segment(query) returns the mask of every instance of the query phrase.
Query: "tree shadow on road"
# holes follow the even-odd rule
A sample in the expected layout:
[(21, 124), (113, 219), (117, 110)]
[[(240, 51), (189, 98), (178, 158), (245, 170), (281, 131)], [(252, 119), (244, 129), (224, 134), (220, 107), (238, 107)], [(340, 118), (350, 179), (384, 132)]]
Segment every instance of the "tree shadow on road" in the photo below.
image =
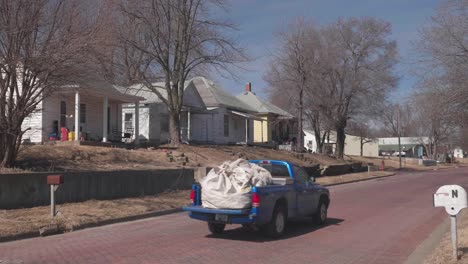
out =
[(233, 229), (225, 230), (222, 234), (218, 235), (208, 235), (205, 237), (218, 239), (237, 240), (262, 243), (292, 238), (304, 235), (315, 231), (319, 229), (323, 229), (335, 225), (340, 225), (340, 223), (344, 221), (344, 219), (334, 218), (328, 218), (326, 224), (322, 226), (320, 226), (313, 224), (311, 219), (307, 218), (308, 219), (303, 218), (289, 221), (288, 222), (284, 235), (281, 237), (276, 239), (267, 237), (259, 231), (254, 231), (247, 228), (241, 227)]

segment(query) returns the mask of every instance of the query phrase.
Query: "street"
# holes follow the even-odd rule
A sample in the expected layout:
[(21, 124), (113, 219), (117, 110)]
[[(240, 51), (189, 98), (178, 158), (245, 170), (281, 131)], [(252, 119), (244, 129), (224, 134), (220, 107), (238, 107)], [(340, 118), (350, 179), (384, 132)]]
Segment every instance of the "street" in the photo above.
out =
[(320, 228), (306, 221), (295, 221), (288, 224), (286, 236), (278, 240), (269, 240), (260, 234), (234, 226), (229, 226), (227, 231), (219, 236), (210, 236), (205, 222), (189, 219), (186, 213), (180, 213), (131, 222), (95, 228), (54, 236), (16, 241), (0, 244), (0, 263), (207, 263), (385, 263), (402, 263), (425, 238), (448, 217), (443, 208), (434, 208), (432, 204), (432, 195), (440, 185), (457, 184), (468, 188), (467, 168), (411, 173), (402, 173), (392, 177), (330, 187), (332, 201), (330, 207), (328, 225)]

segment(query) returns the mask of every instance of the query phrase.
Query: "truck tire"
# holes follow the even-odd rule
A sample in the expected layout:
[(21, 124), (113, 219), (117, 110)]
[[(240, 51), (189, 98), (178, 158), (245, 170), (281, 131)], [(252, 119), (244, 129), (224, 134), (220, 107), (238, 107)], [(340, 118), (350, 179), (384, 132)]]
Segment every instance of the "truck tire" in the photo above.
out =
[(316, 225), (322, 225), (326, 222), (327, 218), (327, 214), (328, 208), (327, 204), (324, 199), (321, 198), (318, 205), (317, 212), (313, 215), (313, 219)]
[(215, 223), (208, 222), (208, 227), (210, 232), (215, 235), (223, 233), (223, 232), (225, 228), (225, 224)]
[(287, 215), (285, 207), (281, 205), (277, 205), (274, 210), (272, 216), (272, 218), (269, 223), (264, 226), (263, 225), (263, 230), (266, 235), (273, 238), (277, 238), (283, 235), (284, 233), (285, 227), (286, 225)]

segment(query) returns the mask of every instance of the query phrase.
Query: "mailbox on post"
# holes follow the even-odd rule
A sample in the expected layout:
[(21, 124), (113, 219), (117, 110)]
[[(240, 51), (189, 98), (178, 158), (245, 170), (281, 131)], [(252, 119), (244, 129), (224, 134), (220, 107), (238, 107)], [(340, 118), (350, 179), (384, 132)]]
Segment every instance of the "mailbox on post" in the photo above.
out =
[(64, 183), (64, 179), (63, 175), (48, 175), (47, 178), (47, 184), (50, 185), (51, 199), (51, 217), (55, 217), (56, 213), (55, 206), (55, 192), (59, 186), (60, 185)]
[(436, 192), (433, 197), (433, 203), (435, 207), (445, 207), (446, 212), (450, 215), (451, 221), (452, 244), (453, 246), (453, 258), (458, 259), (457, 233), (457, 220), (456, 216), (461, 210), (468, 207), (467, 193), (464, 188), (458, 185), (444, 185), (439, 188)]
[(59, 185), (64, 183), (63, 176), (64, 175), (51, 175), (47, 176), (47, 184), (50, 185)]

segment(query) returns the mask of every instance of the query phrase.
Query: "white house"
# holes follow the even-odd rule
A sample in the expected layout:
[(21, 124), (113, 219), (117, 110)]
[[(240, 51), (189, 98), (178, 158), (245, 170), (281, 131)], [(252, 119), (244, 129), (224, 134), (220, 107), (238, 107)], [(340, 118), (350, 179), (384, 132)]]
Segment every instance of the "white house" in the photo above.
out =
[(23, 130), (28, 129), (23, 136), (23, 142), (40, 143), (49, 140), (49, 138), (56, 138), (60, 137), (61, 128), (64, 127), (71, 131), (80, 131), (79, 135), (75, 136), (74, 140), (86, 140), (106, 142), (110, 140), (121, 140), (121, 132), (113, 133), (115, 131), (120, 131), (122, 112), (122, 104), (133, 102), (138, 102), (144, 98), (136, 96), (124, 94), (119, 91), (117, 86), (101, 81), (89, 81), (89, 82), (63, 86), (49, 96), (44, 97), (42, 101), (31, 115), (25, 119), (22, 125)]
[[(304, 147), (307, 151), (312, 152), (316, 152), (317, 150), (317, 142), (316, 140), (314, 131), (305, 129), (303, 130), (304, 138)], [(335, 148), (336, 140), (335, 136), (332, 132), (329, 140), (328, 136), (325, 140), (325, 144), (328, 149), (329, 152), (334, 152)]]
[(464, 156), (463, 149), (459, 147), (455, 147), (457, 148), (454, 148), (453, 153), (454, 151), (454, 157), (457, 158), (464, 158)]
[[(344, 155), (357, 156), (361, 155), (361, 137), (357, 136), (346, 134), (345, 140)], [(309, 151), (314, 153), (317, 149), (317, 143), (315, 137), (315, 133), (310, 130), (304, 130), (305, 137), (304, 138), (304, 147)], [(372, 157), (378, 157), (378, 140), (376, 139), (363, 144), (363, 156)], [(336, 147), (336, 134), (333, 130), (330, 134), (330, 136), (325, 139), (325, 147), (327, 152), (334, 152)]]
[[(344, 153), (345, 155), (356, 156), (360, 156), (361, 154), (361, 136), (346, 135), (345, 142), (345, 146)], [(365, 142), (362, 146), (362, 155), (366, 157), (378, 157), (379, 155), (378, 147), (379, 147), (378, 143), (378, 139), (372, 139), (364, 138)]]
[[(255, 116), (255, 109), (246, 104), (217, 85), (214, 82), (203, 77), (196, 77), (185, 83), (183, 105), (181, 115), (181, 133), (183, 141), (213, 144), (244, 144), (253, 142), (253, 120), (262, 120)], [(140, 103), (139, 136), (140, 140), (156, 144), (166, 143), (169, 139), (169, 127), (167, 107), (155, 94), (143, 85), (136, 85), (122, 91), (129, 94), (146, 98)], [(133, 104), (126, 104), (123, 109), (123, 130), (130, 128), (135, 127), (135, 108)], [(162, 95), (167, 96), (163, 88), (158, 88)], [(158, 86), (157, 82), (153, 86)]]

